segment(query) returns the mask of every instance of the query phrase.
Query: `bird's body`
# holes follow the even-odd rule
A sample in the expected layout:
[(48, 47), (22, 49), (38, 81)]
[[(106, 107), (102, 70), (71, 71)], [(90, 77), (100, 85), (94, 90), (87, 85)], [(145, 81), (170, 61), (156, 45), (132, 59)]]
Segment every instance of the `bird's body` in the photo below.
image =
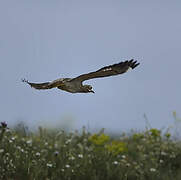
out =
[(64, 79), (60, 78), (62, 79), (58, 79), (54, 81), (60, 83), (58, 87), (56, 88), (58, 88), (65, 91), (72, 93), (82, 93), (84, 91), (83, 87), (84, 87), (81, 82), (77, 81), (74, 81), (73, 78), (62, 78)]
[(130, 68), (134, 69), (135, 67), (139, 65), (139, 63), (138, 63), (132, 59), (132, 60), (121, 62), (120, 63), (104, 67), (96, 71), (88, 73), (89, 74), (84, 74), (74, 78), (60, 78), (55, 80), (51, 82), (39, 83), (31, 83), (28, 81), (24, 79), (22, 81), (27, 83), (32, 87), (36, 89), (47, 89), (56, 88), (72, 93), (90, 93), (90, 92), (94, 93), (93, 89), (92, 91), (92, 86), (88, 85), (83, 85), (82, 82), (89, 79), (105, 77), (112, 76), (124, 73)]

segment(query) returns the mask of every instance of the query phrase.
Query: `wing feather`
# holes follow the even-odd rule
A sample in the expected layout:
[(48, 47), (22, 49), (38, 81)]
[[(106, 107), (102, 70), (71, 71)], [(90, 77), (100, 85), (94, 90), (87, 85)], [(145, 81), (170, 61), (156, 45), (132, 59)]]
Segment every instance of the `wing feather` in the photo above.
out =
[(120, 74), (122, 74), (128, 71), (129, 68), (132, 68), (133, 69), (139, 65), (141, 63), (138, 63), (132, 59), (131, 60), (122, 62), (115, 64), (107, 66), (104, 67), (96, 71), (85, 74), (83, 74), (77, 77), (72, 79), (72, 81), (74, 80), (78, 81), (82, 81), (80, 82), (87, 80), (95, 78), (99, 78), (104, 77), (112, 76)]
[(36, 89), (40, 89), (38, 90), (45, 89), (49, 89), (57, 87), (61, 85), (62, 85), (64, 79), (62, 78), (55, 80), (51, 82), (39, 83), (32, 83), (25, 79), (22, 79), (22, 82), (24, 82), (28, 84), (32, 87)]
[(24, 82), (28, 84), (32, 87), (36, 89), (40, 89), (38, 90), (43, 89), (49, 89), (53, 88), (50, 86), (50, 82), (40, 83), (32, 83), (25, 79), (22, 79), (22, 82)]

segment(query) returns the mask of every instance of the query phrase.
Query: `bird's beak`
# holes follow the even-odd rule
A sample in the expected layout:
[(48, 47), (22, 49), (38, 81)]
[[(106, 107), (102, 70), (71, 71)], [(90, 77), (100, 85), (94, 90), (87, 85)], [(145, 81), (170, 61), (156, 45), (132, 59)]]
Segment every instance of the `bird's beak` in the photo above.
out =
[(95, 93), (92, 89), (90, 92)]

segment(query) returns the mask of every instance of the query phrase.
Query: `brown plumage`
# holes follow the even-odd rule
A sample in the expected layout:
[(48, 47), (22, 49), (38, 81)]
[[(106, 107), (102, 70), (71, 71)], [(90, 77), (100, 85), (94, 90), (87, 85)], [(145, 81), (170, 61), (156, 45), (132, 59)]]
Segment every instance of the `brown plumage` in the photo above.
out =
[(141, 63), (138, 63), (132, 59), (130, 60), (129, 60), (115, 64), (108, 66), (106, 66), (96, 71), (85, 74), (83, 74), (77, 77), (73, 78), (63, 78), (57, 79), (51, 82), (39, 83), (32, 83), (24, 79), (22, 81), (27, 83), (32, 87), (36, 89), (48, 89), (55, 88), (55, 87), (68, 92), (75, 93), (87, 93), (91, 92), (94, 93), (93, 89), (92, 91), (92, 86), (88, 85), (83, 85), (82, 83), (83, 81), (95, 78), (98, 78), (112, 76), (122, 74), (128, 71), (129, 68), (133, 69), (139, 65)]

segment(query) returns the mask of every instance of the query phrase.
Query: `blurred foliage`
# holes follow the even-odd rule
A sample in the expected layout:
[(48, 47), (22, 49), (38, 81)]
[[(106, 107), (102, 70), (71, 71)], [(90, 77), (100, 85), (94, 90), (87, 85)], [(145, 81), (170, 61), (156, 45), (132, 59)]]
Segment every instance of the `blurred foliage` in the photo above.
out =
[(114, 137), (104, 133), (104, 130), (94, 134), (87, 132), (84, 127), (81, 132), (76, 131), (68, 133), (62, 130), (52, 130), (39, 127), (38, 132), (30, 132), (26, 126), (22, 124), (13, 129), (9, 129), (6, 123), (2, 122), (0, 126), (0, 179), (6, 180), (13, 179), (44, 180), (86, 180), (108, 180), (112, 179), (117, 180), (153, 180), (168, 180), (172, 179), (177, 180), (181, 180), (181, 144), (179, 139), (174, 139), (169, 131), (163, 132), (165, 131), (153, 128), (147, 129), (142, 132), (137, 132), (130, 134), (123, 133), (119, 136)]

